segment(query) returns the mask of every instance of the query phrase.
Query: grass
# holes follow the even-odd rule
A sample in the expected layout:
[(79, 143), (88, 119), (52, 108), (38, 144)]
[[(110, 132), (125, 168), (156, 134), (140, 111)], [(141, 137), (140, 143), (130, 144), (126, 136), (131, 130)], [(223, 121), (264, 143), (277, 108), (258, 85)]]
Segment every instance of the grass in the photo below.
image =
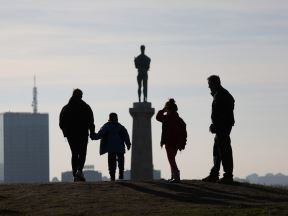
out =
[(288, 215), (288, 190), (284, 189), (244, 183), (237, 183), (233, 185), (227, 185), (208, 183), (192, 180), (188, 180), (178, 184), (170, 184), (164, 181), (134, 182), (125, 181), (120, 182), (78, 183), (22, 184), (0, 184), (0, 215), (80, 215), (110, 215), (117, 216), (152, 215), (159, 216), (174, 215), (228, 216), (235, 216), (262, 215), (266, 216), (275, 215)]

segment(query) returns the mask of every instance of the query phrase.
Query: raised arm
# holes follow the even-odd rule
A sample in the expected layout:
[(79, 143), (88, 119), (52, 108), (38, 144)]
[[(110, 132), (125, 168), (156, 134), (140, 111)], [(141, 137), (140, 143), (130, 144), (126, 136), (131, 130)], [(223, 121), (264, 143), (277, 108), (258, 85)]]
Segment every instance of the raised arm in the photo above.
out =
[(164, 112), (165, 114), (165, 109), (161, 109), (163, 110), (159, 110), (156, 116), (156, 120), (160, 122), (163, 122), (165, 118)]

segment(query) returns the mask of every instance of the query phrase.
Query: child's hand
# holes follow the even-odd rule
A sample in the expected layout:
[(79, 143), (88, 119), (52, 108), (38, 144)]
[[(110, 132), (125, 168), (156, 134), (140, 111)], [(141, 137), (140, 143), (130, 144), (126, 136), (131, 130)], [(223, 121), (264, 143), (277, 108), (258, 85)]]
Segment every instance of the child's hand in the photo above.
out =
[(90, 139), (92, 140), (96, 140), (96, 133), (95, 132), (90, 134)]
[(129, 144), (128, 146), (127, 144), (127, 149), (130, 150), (131, 146), (131, 144)]

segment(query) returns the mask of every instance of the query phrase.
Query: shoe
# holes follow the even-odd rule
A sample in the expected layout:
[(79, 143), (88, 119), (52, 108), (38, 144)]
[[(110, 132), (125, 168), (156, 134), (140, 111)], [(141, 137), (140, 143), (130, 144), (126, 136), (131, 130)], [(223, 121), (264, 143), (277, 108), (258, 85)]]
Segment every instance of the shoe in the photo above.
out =
[(76, 176), (74, 178), (74, 182), (81, 182), (81, 179)]
[(210, 182), (214, 183), (218, 181), (219, 181), (219, 177), (218, 176), (214, 176), (211, 175), (207, 176), (208, 177), (202, 179), (203, 182)]
[(81, 170), (77, 170), (77, 171), (74, 178), (74, 182), (79, 182), (80, 181), (85, 182), (86, 180), (82, 171)]
[(176, 171), (174, 172), (173, 172), (170, 180), (167, 181), (170, 183), (180, 183), (181, 182), (180, 179), (180, 171)]
[(173, 180), (174, 178), (173, 172), (171, 172), (171, 178), (167, 180), (169, 182)]
[(233, 178), (231, 177), (224, 177), (220, 179), (216, 182), (218, 183), (223, 184), (233, 184), (234, 182)]
[(111, 181), (115, 181), (115, 173), (110, 173), (110, 179)]
[(171, 183), (181, 183), (181, 180), (179, 179), (172, 179), (167, 182)]
[(123, 172), (120, 172), (119, 175), (119, 180), (123, 180), (124, 178)]

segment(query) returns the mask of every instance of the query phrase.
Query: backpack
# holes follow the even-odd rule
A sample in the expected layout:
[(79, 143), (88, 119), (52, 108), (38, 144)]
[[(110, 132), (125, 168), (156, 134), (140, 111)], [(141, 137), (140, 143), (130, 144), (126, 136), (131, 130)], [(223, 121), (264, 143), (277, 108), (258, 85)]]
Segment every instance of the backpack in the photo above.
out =
[(187, 135), (186, 124), (183, 119), (179, 117), (178, 124), (178, 128), (177, 126), (178, 130), (179, 138), (178, 137), (179, 141), (178, 144), (179, 144), (178, 148), (180, 151), (185, 149), (185, 147), (187, 143)]

